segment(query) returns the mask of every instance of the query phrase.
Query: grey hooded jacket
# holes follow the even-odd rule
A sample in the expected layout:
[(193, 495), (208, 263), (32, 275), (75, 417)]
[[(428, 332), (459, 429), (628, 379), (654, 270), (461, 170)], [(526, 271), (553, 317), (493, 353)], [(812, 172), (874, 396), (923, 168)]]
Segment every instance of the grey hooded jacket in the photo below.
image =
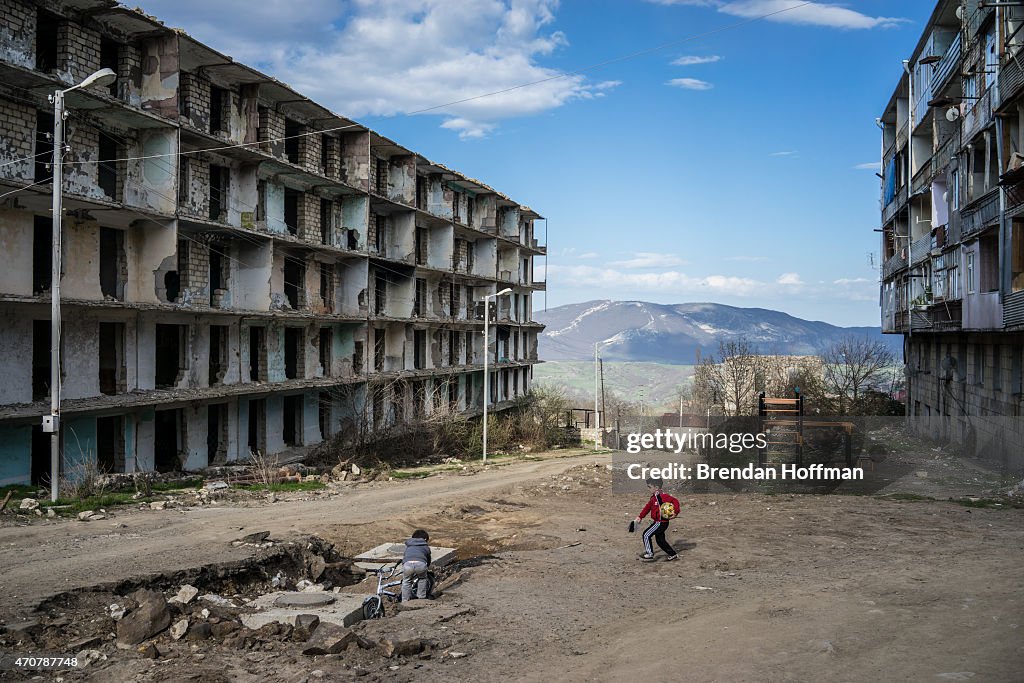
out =
[(410, 538), (405, 541), (406, 547), (403, 558), (403, 562), (416, 561), (420, 561), (425, 562), (428, 566), (431, 562), (431, 551), (427, 541), (419, 538)]

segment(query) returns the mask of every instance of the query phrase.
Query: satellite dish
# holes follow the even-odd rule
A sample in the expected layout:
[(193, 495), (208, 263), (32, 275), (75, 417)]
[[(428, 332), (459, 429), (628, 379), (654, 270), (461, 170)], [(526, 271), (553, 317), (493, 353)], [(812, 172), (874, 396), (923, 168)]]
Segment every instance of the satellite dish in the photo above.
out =
[(958, 5), (955, 10), (955, 14), (958, 20), (963, 20), (963, 9), (962, 5)]
[(952, 106), (946, 111), (945, 118), (950, 122), (955, 122), (960, 116), (960, 112), (958, 106)]

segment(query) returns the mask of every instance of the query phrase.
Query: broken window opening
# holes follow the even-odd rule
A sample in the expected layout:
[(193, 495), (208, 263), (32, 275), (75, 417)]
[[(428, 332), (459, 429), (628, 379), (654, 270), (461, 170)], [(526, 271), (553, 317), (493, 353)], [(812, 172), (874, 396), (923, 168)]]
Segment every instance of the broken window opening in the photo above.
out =
[(155, 385), (157, 389), (163, 389), (172, 388), (178, 384), (183, 377), (186, 368), (185, 337), (187, 326), (171, 324), (157, 324), (155, 332)]
[(426, 210), (427, 206), (427, 193), (428, 187), (426, 178), (422, 176), (417, 176), (416, 181), (416, 207), (422, 210)]
[(412, 313), (413, 317), (426, 317), (426, 296), (427, 284), (425, 278), (416, 278), (415, 287), (415, 294), (414, 305)]
[(448, 382), (448, 401), (450, 410), (457, 411), (458, 409), (459, 398), (458, 393), (458, 383), (453, 379)]
[(266, 399), (256, 399), (248, 402), (247, 439), (247, 446), (250, 454), (258, 453), (262, 454), (265, 450), (266, 438)]
[(372, 399), (372, 417), (373, 429), (378, 430), (382, 429), (386, 426), (384, 422), (384, 387), (378, 387), (373, 390)]
[(171, 303), (175, 303), (180, 294), (180, 277), (178, 271), (168, 271), (164, 276), (165, 297), (167, 302)]
[(209, 220), (214, 221), (223, 221), (227, 219), (228, 205), (228, 195), (230, 178), (229, 169), (225, 167), (211, 164), (210, 169), (209, 200)]
[(303, 260), (290, 256), (286, 256), (284, 262), (283, 274), (284, 284), (284, 292), (291, 308), (297, 310), (301, 308), (305, 305), (305, 264)]
[(346, 231), (347, 233), (347, 248), (350, 250), (358, 250), (359, 247), (358, 242), (358, 235), (357, 231), (353, 229), (350, 229)]
[(453, 222), (461, 222), (460, 213), (460, 201), (461, 195), (457, 192), (453, 192), (452, 199), (452, 204)]
[(53, 170), (52, 166), (54, 148), (53, 143), (54, 119), (52, 111), (38, 110), (36, 116), (36, 135), (34, 171), (34, 182), (39, 183), (52, 182)]
[(60, 16), (41, 9), (37, 9), (36, 18), (35, 44), (36, 48), (36, 70), (47, 73), (54, 71), (58, 65), (58, 35), (59, 27), (63, 20)]
[(227, 404), (212, 404), (207, 406), (208, 414), (207, 437), (207, 465), (221, 465), (227, 462), (228, 429)]
[(228, 289), (229, 277), (229, 258), (225, 250), (228, 245), (220, 244), (211, 244), (209, 254), (209, 276), (210, 306), (219, 308), (223, 303), (223, 299)]
[(473, 333), (471, 330), (467, 330), (465, 334), (466, 360), (466, 364), (472, 364), (474, 361), (473, 338)]
[(32, 485), (49, 485), (51, 470), (51, 434), (43, 432), (41, 424), (37, 424), (32, 427), (31, 450), (30, 481)]
[(99, 342), (98, 346), (99, 362), (99, 380), (100, 392), (105, 395), (115, 395), (127, 391), (124, 348), (125, 332), (125, 325), (121, 323), (108, 323), (100, 322), (99, 327)]
[(288, 232), (293, 235), (298, 235), (298, 209), (301, 193), (285, 187), (284, 202), (284, 220)]
[(286, 118), (285, 121), (285, 139), (284, 141), (286, 158), (290, 163), (299, 164), (299, 136), (302, 131), (302, 125), (296, 121)]
[(374, 329), (374, 370), (377, 372), (384, 372), (386, 353), (386, 331), (383, 329)]
[(377, 315), (382, 315), (385, 313), (387, 288), (387, 279), (379, 273), (375, 275), (374, 300), (374, 313)]
[(107, 197), (115, 201), (120, 201), (119, 190), (120, 182), (116, 159), (120, 159), (119, 146), (116, 140), (101, 131), (99, 137), (98, 157), (100, 162), (97, 170), (99, 187)]
[(296, 379), (302, 376), (303, 364), (301, 360), (303, 354), (302, 331), (300, 328), (290, 327), (286, 327), (284, 331), (285, 333), (285, 343), (284, 347), (285, 361), (285, 375), (286, 379)]
[(229, 326), (210, 325), (209, 372), (209, 386), (222, 384), (228, 368), (228, 348)]
[(127, 278), (127, 260), (124, 247), (124, 232), (116, 229), (100, 227), (100, 236), (99, 263), (101, 292), (104, 297), (123, 301), (124, 295), (124, 290)]
[(180, 206), (187, 207), (189, 199), (190, 171), (189, 158), (184, 156), (179, 158), (178, 167), (178, 202)]
[(361, 341), (356, 341), (354, 345), (354, 349), (352, 362), (353, 366), (353, 373), (359, 375), (363, 373), (364, 357), (364, 343)]
[(331, 328), (327, 327), (322, 327), (319, 332), (318, 348), (319, 356), (319, 361), (322, 376), (327, 377), (332, 376), (332, 342), (333, 332)]
[(472, 406), (473, 396), (473, 384), (472, 375), (467, 374), (465, 377), (465, 403), (467, 410)]
[(125, 455), (124, 422), (122, 416), (97, 417), (96, 424), (96, 444), (97, 466), (103, 473), (122, 473), (126, 470)]
[(386, 256), (387, 232), (387, 220), (385, 215), (379, 214), (375, 214), (374, 218), (376, 228), (374, 238), (374, 244), (376, 253), (382, 256)]
[(283, 397), (283, 426), (282, 437), (285, 445), (293, 447), (302, 445), (302, 395), (292, 395)]
[(266, 348), (266, 332), (264, 327), (249, 327), (249, 375), (250, 381), (255, 382), (267, 381)]
[(49, 217), (39, 216), (34, 216), (33, 251), (33, 294), (38, 295), (51, 289), (52, 283), (52, 235), (53, 225)]
[(52, 366), (51, 359), (51, 320), (33, 320), (33, 329), (32, 374), (32, 393), (33, 401), (42, 400), (49, 396)]
[(391, 394), (391, 407), (392, 419), (395, 425), (404, 421), (405, 405), (404, 407), (406, 390), (404, 383), (400, 382), (394, 385)]
[(333, 240), (333, 204), (330, 200), (321, 198), (320, 204), (321, 243), (329, 246)]
[(154, 447), (155, 469), (159, 472), (173, 472), (181, 470), (180, 447), (185, 442), (183, 437), (184, 423), (181, 409), (173, 409), (171, 410), (157, 410), (154, 417), (155, 427)]
[(474, 199), (467, 196), (467, 205), (466, 224), (472, 227), (474, 220)]
[(448, 362), (449, 366), (457, 365), (460, 353), (459, 345), (460, 341), (460, 334), (455, 330), (449, 330), (449, 345)]
[(428, 256), (427, 246), (428, 242), (428, 230), (417, 226), (415, 236), (415, 256), (417, 265), (426, 265)]
[[(101, 37), (100, 48), (100, 69), (109, 68), (117, 74), (119, 71), (119, 58), (121, 46), (117, 42), (105, 37)], [(108, 93), (113, 97), (118, 97), (118, 79), (115, 79), (108, 87)]]
[(321, 437), (324, 439), (330, 438), (332, 431), (331, 424), (332, 401), (330, 392), (320, 392), (318, 399), (318, 421)]
[(427, 343), (426, 330), (414, 330), (414, 369), (426, 369), (426, 349)]
[(320, 263), (320, 295), (322, 304), (327, 312), (334, 312), (334, 291), (335, 287), (334, 272), (334, 264)]
[[(255, 208), (255, 220), (259, 222), (265, 222), (267, 214), (266, 209), (267, 199), (266, 184), (266, 180), (258, 180), (257, 185), (257, 204)], [(264, 229), (267, 226), (263, 225)]]
[(230, 102), (230, 93), (222, 88), (211, 86), (210, 91), (210, 103), (209, 132), (215, 135), (219, 133), (227, 133), (228, 131), (225, 125), (227, 117), (227, 106)]

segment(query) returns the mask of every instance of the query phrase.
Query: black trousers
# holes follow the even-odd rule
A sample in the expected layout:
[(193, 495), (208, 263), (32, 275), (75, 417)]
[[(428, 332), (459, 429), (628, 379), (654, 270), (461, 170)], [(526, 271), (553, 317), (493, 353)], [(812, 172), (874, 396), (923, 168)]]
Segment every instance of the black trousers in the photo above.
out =
[(673, 547), (667, 541), (665, 537), (669, 522), (665, 521), (656, 521), (651, 523), (643, 533), (643, 541), (646, 554), (653, 554), (651, 539), (653, 537), (657, 543), (658, 547), (670, 557), (677, 554)]

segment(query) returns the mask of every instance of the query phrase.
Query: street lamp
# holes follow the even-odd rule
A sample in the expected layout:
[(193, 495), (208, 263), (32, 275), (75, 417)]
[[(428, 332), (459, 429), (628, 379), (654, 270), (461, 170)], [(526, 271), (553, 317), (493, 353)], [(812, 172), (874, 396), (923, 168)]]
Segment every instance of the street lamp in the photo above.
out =
[(54, 118), (52, 176), (52, 246), (51, 269), (51, 407), (50, 415), (44, 415), (42, 421), (43, 431), (51, 434), (51, 501), (57, 501), (60, 465), (60, 412), (61, 390), (60, 343), (61, 312), (60, 305), (60, 283), (62, 267), (62, 169), (64, 146), (63, 122), (65, 118), (64, 97), (69, 92), (94, 85), (109, 86), (117, 77), (113, 69), (105, 68), (90, 75), (80, 83), (64, 90), (56, 90), (50, 99), (54, 106)]
[(599, 353), (599, 347), (611, 343), (611, 339), (594, 343), (595, 379), (595, 398), (594, 402), (595, 428), (595, 448), (601, 448), (601, 423), (599, 407), (599, 400), (601, 396), (600, 388), (599, 371), (600, 362)]
[(483, 389), (484, 393), (483, 412), (483, 447), (482, 460), (486, 464), (487, 454), (487, 429), (489, 393), (489, 372), (488, 368), (489, 352), (489, 307), (490, 299), (507, 294), (511, 292), (511, 288), (505, 288), (504, 290), (484, 296), (483, 300), (485, 304), (484, 315), (484, 385)]

